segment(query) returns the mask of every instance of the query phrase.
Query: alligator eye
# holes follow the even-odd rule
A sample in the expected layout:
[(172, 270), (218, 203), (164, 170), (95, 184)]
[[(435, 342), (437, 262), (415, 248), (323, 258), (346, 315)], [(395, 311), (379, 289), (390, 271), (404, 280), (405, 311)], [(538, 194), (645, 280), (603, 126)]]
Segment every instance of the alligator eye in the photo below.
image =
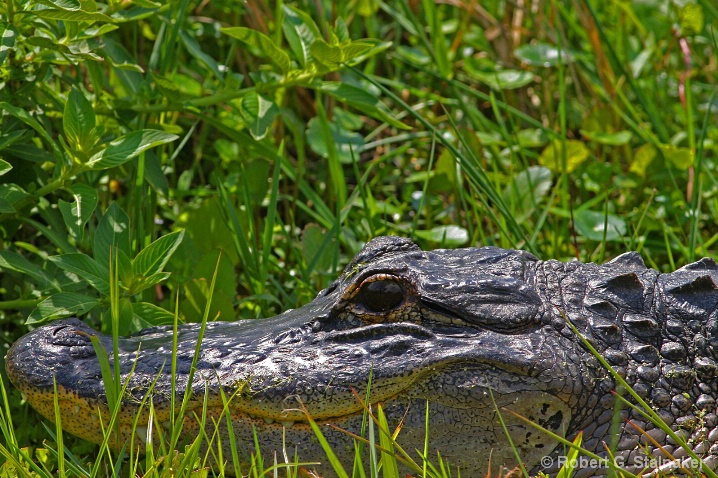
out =
[(368, 310), (372, 312), (386, 312), (396, 308), (404, 301), (404, 288), (397, 282), (393, 280), (374, 280), (362, 285), (360, 290), (356, 297), (358, 302)]

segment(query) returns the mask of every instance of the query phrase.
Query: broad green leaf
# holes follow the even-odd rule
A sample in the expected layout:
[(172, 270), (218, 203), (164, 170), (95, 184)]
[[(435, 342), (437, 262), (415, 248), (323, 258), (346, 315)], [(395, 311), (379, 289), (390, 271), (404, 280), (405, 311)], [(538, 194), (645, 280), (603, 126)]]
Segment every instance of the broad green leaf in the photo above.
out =
[(26, 191), (16, 184), (12, 183), (0, 183), (0, 198), (5, 199), (9, 204), (14, 204), (24, 199), (30, 195)]
[(38, 324), (57, 319), (73, 316), (81, 316), (99, 304), (99, 300), (82, 294), (71, 292), (60, 292), (49, 297), (38, 304), (28, 317), (26, 324)]
[(97, 139), (93, 131), (96, 124), (95, 114), (91, 104), (84, 95), (77, 88), (73, 87), (68, 96), (68, 99), (65, 105), (63, 117), (63, 128), (65, 136), (71, 146), (81, 151), (87, 151), (94, 145)]
[(377, 98), (367, 91), (363, 89), (344, 83), (334, 82), (322, 82), (317, 89), (322, 92), (328, 94), (366, 114), (369, 116), (401, 129), (411, 129), (411, 128), (393, 117), (387, 106)]
[(6, 200), (2, 198), (0, 198), (0, 214), (11, 214), (16, 212), (16, 209)]
[(563, 172), (562, 164), (564, 154), (566, 163), (566, 172), (571, 173), (589, 157), (590, 153), (588, 149), (583, 142), (576, 140), (565, 140), (566, 149), (564, 153), (563, 142), (555, 140), (544, 149), (539, 158), (539, 164), (547, 167), (553, 171), (558, 173)]
[(145, 7), (137, 5), (133, 5), (132, 7), (113, 13), (112, 17), (117, 23), (137, 22), (142, 19), (157, 15), (158, 8), (152, 7)]
[(150, 148), (176, 140), (178, 136), (157, 130), (138, 130), (129, 133), (111, 142), (107, 148), (91, 157), (87, 164), (88, 167), (98, 170), (112, 168), (120, 165), (135, 157)]
[(14, 27), (10, 24), (0, 19), (0, 66), (2, 66), (7, 58), (8, 54), (8, 51), (15, 47), (15, 41), (17, 37), (17, 32)]
[(560, 50), (556, 47), (552, 45), (544, 43), (534, 43), (536, 44), (525, 45), (518, 48), (514, 51), (514, 56), (521, 61), (533, 66), (551, 67), (559, 64), (560, 61), (564, 65), (573, 61), (573, 56), (568, 50)]
[(647, 168), (656, 156), (657, 154), (656, 149), (650, 144), (644, 144), (636, 150), (632, 161), (629, 170), (643, 177), (645, 176)]
[[(358, 157), (364, 145), (364, 139), (362, 135), (358, 133), (346, 130), (336, 123), (331, 121), (329, 127), (333, 141), (335, 147), (340, 161), (345, 164), (351, 164), (353, 159)], [(314, 117), (309, 121), (306, 135), (308, 144), (313, 151), (325, 158), (329, 158), (329, 151), (323, 133), (321, 124), (319, 118)]]
[(580, 130), (581, 134), (588, 139), (600, 144), (613, 145), (623, 145), (628, 144), (631, 140), (633, 135), (632, 135), (631, 131), (625, 130), (610, 133), (606, 132), (592, 131)]
[(267, 58), (278, 67), (284, 75), (290, 70), (290, 61), (289, 56), (268, 37), (259, 31), (243, 27), (229, 27), (220, 29), (222, 32), (247, 44), (258, 49), (263, 57)]
[(58, 200), (58, 206), (62, 214), (65, 223), (72, 237), (78, 241), (82, 240), (85, 225), (92, 215), (97, 205), (98, 201), (97, 193), (95, 189), (82, 183), (78, 183), (66, 189), (73, 194), (75, 200), (72, 204), (62, 200)]
[(532, 166), (515, 175), (503, 190), (503, 199), (506, 204), (512, 206), (516, 218), (519, 222), (523, 221), (533, 213), (542, 200), (551, 189), (552, 181), (552, 173), (548, 168), (541, 166)]
[(519, 146), (526, 148), (531, 148), (544, 146), (548, 141), (546, 133), (542, 129), (536, 128), (534, 129), (525, 129), (517, 131), (517, 138)]
[(173, 323), (175, 315), (162, 308), (147, 302), (137, 302), (132, 304), (132, 311), (137, 321), (142, 322), (142, 327), (151, 326), (168, 325)]
[(172, 323), (174, 319), (174, 314), (162, 308), (147, 302), (137, 302), (132, 304), (133, 313), (139, 316), (144, 320), (154, 325), (162, 325)]
[(45, 9), (41, 10), (35, 10), (30, 12), (41, 18), (49, 20), (57, 20), (73, 22), (94, 22), (98, 21), (102, 22), (113, 23), (114, 21), (111, 17), (97, 12), (92, 13), (79, 11), (71, 11), (56, 9)]
[(12, 169), (12, 165), (4, 160), (0, 158), (0, 176), (4, 175)]
[(101, 265), (105, 265), (109, 268), (110, 248), (113, 248), (113, 259), (116, 253), (117, 248), (128, 256), (130, 255), (130, 246), (129, 219), (127, 215), (116, 203), (112, 203), (100, 221), (95, 232), (93, 248), (94, 259)]
[(109, 64), (113, 66), (114, 73), (124, 89), (126, 89), (129, 96), (136, 95), (144, 87), (146, 79), (141, 73), (143, 72), (142, 68), (136, 64), (136, 59), (132, 53), (131, 55), (120, 42), (113, 39), (111, 35), (105, 35), (102, 39), (99, 51)]
[(467, 69), (467, 73), (473, 78), (485, 84), (495, 91), (516, 89), (527, 85), (533, 81), (534, 76), (531, 72), (520, 70), (502, 70), (490, 72), (490, 71), (471, 70)]
[(702, 32), (704, 24), (704, 15), (702, 6), (698, 4), (689, 2), (682, 7), (679, 15), (680, 19), (680, 23), (681, 33), (686, 36), (690, 36), (699, 34)]
[(503, 145), (506, 143), (500, 133), (492, 131), (483, 132), (481, 131), (477, 131), (476, 136), (482, 146)]
[(79, 0), (36, 0), (38, 3), (49, 7), (67, 11), (78, 11), (82, 10), (81, 4)]
[(253, 138), (258, 141), (264, 138), (267, 134), (276, 116), (279, 112), (279, 109), (274, 102), (260, 95), (254, 90), (244, 96), (241, 100), (241, 113)]
[(179, 33), (182, 41), (190, 54), (191, 55), (210, 69), (218, 79), (222, 80), (224, 76), (220, 70), (216, 61), (202, 50), (200, 45), (195, 38), (189, 35), (185, 29), (181, 29)]
[(619, 241), (626, 233), (626, 224), (625, 220), (609, 213), (606, 219), (606, 213), (587, 210), (580, 211), (575, 214), (575, 228), (578, 234), (592, 241), (603, 241), (605, 232), (605, 241)]
[(315, 62), (322, 67), (321, 70), (328, 71), (338, 70), (343, 60), (342, 50), (340, 46), (336, 45), (330, 45), (321, 38), (317, 38), (314, 43), (310, 47), (310, 52)]
[(62, 152), (57, 144), (48, 133), (45, 127), (44, 127), (27, 112), (24, 110), (6, 102), (0, 102), (0, 112), (6, 111), (11, 115), (18, 119), (32, 128), (52, 147), (55, 159), (63, 158)]
[(160, 272), (147, 276), (139, 277), (135, 277), (134, 281), (129, 289), (129, 293), (133, 295), (138, 293), (153, 286), (162, 282), (169, 278), (171, 274), (170, 272)]
[(109, 269), (107, 265), (103, 266), (87, 255), (82, 253), (72, 253), (49, 257), (49, 260), (62, 269), (75, 274), (81, 279), (85, 281), (105, 296), (109, 296), (110, 292), (109, 277)]
[(415, 231), (415, 235), (419, 238), (441, 246), (450, 248), (457, 247), (464, 245), (469, 241), (468, 231), (461, 227), (454, 225), (449, 225), (447, 226), (438, 226), (428, 230), (419, 230)]
[(128, 255), (122, 249), (112, 249), (115, 254), (112, 258), (113, 264), (116, 264), (118, 271), (120, 280), (123, 286), (127, 288), (131, 287), (137, 278), (134, 273), (132, 266), (132, 262)]
[(302, 67), (305, 67), (311, 58), (310, 47), (315, 41), (317, 37), (322, 37), (318, 29), (311, 18), (307, 16), (304, 12), (298, 11), (294, 8), (285, 4), (282, 6), (284, 15), (282, 28), (286, 39), (290, 48)]
[[(18, 129), (20, 130), (10, 131), (0, 135), (0, 150), (6, 149), (11, 146), (15, 143), (21, 141), (26, 142), (31, 141), (31, 139), (34, 135), (31, 130), (25, 129)], [(22, 148), (25, 149), (25, 145), (22, 145)]]
[(156, 240), (141, 251), (132, 262), (132, 267), (135, 274), (141, 276), (148, 277), (161, 271), (181, 242), (184, 236), (184, 230), (170, 233)]
[(336, 37), (340, 43), (348, 42), (351, 40), (347, 25), (343, 18), (344, 17), (339, 16), (335, 21), (334, 30), (333, 32)]
[(68, 55), (73, 55), (73, 53), (67, 45), (53, 41), (52, 39), (45, 37), (31, 37), (27, 39), (26, 38), (25, 43), (30, 45), (39, 47), (44, 50), (55, 51)]
[(44, 270), (39, 266), (29, 261), (22, 256), (12, 251), (6, 250), (0, 251), (0, 269), (12, 270), (27, 275), (36, 281), (38, 285), (44, 288), (51, 287), (59, 291), (61, 288), (57, 282)]
[(158, 158), (152, 151), (148, 151), (145, 156), (145, 178), (150, 185), (158, 192), (162, 195), (166, 197), (169, 195), (169, 183)]
[[(80, 9), (87, 12), (95, 12), (98, 10), (96, 1), (94, 0), (79, 0), (80, 5)], [(138, 3), (138, 1), (136, 0), (132, 3)]]
[(682, 170), (687, 170), (694, 162), (694, 153), (688, 148), (681, 147), (665, 144), (659, 145), (661, 151), (670, 164), (676, 168)]
[(345, 42), (341, 44), (342, 56), (342, 61), (349, 64), (354, 64), (363, 59), (369, 56), (373, 56), (391, 47), (392, 43), (369, 39), (365, 39), (349, 42)]

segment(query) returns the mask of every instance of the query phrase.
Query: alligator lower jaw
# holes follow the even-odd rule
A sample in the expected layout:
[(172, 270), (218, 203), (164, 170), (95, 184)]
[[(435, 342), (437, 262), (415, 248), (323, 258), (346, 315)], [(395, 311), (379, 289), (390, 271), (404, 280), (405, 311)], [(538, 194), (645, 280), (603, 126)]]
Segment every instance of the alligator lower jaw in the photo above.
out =
[[(57, 405), (62, 430), (95, 444), (103, 444), (110, 422), (110, 415), (107, 406), (98, 400), (84, 398), (62, 386), (57, 385)], [(147, 403), (141, 411), (137, 405), (122, 406), (117, 417), (119, 435), (111, 436), (107, 443), (113, 450), (119, 450), (128, 443), (141, 452), (144, 452), (148, 439), (149, 406)], [(236, 431), (238, 425), (242, 424), (247, 428), (263, 432), (277, 431), (281, 433), (283, 428), (313, 437), (314, 432), (307, 420), (290, 420), (285, 416), (255, 416), (229, 407), (229, 416)], [(26, 389), (22, 393), (24, 398), (39, 412), (54, 423), (57, 416), (53, 393), (49, 394), (45, 391)], [(199, 425), (203, 411), (203, 402), (194, 403), (188, 407), (182, 426), (182, 436), (195, 437), (202, 435)], [(205, 421), (210, 427), (212, 423), (220, 424), (228, 419), (227, 409), (220, 404), (207, 404)], [(166, 437), (170, 431), (169, 405), (155, 408), (155, 416), (152, 422), (162, 428), (162, 434)], [(334, 427), (342, 429), (343, 424), (362, 414), (360, 403), (356, 402), (359, 411), (340, 416), (316, 420), (317, 424), (331, 423)], [(158, 440), (159, 434), (155, 431), (153, 440)]]

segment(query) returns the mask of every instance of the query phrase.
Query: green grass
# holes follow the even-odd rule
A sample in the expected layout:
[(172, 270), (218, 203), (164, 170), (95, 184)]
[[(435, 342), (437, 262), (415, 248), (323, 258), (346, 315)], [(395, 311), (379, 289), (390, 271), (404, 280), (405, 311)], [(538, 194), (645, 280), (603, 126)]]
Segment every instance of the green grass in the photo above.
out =
[[(354, 2), (178, 1), (11, 0), (0, 5), (0, 319), (3, 357), (10, 344), (28, 330), (52, 319), (74, 315), (117, 337), (151, 325), (265, 317), (306, 303), (336, 275), (369, 238), (387, 233), (410, 237), (425, 248), (491, 245), (528, 249), (540, 257), (601, 262), (627, 250), (638, 250), (650, 266), (666, 272), (703, 256), (718, 257), (718, 131), (716, 109), (718, 8), (709, 0), (690, 2), (513, 2), (490, 0), (475, 4), (362, 0)], [(187, 474), (203, 472), (206, 457), (196, 442), (180, 450), (175, 422), (160, 455), (140, 458), (129, 448), (119, 456), (48, 428), (7, 383), (3, 368), (0, 454), (5, 465), (38, 477), (63, 469), (70, 476), (100, 476), (114, 471), (157, 470), (173, 459)], [(107, 369), (107, 382), (119, 397), (119, 376)], [(277, 464), (256, 460), (256, 477)], [(386, 447), (386, 436), (369, 427), (367, 434)], [(367, 469), (376, 470), (382, 454)]]

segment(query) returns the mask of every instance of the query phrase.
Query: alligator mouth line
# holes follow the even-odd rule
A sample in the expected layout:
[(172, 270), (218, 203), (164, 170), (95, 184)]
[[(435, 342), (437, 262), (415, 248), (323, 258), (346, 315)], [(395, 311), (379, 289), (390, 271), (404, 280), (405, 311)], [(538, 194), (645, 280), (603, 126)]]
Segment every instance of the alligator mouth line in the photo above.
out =
[[(289, 408), (284, 411), (301, 411), (305, 416), (300, 419), (289, 419), (282, 413), (278, 415), (257, 415), (232, 406), (230, 397), (226, 405), (208, 405), (204, 402), (190, 404), (185, 413), (182, 424), (183, 436), (197, 436), (202, 433), (202, 413), (206, 410), (204, 425), (222, 426), (222, 420), (231, 419), (234, 429), (243, 424), (249, 428), (293, 430), (302, 434), (314, 434), (309, 419), (318, 425), (331, 424), (335, 428), (340, 429), (353, 419), (362, 416), (366, 409), (362, 400), (356, 394), (357, 409), (345, 414), (315, 418), (304, 407), (293, 409)], [(91, 442), (99, 444), (105, 442), (111, 420), (109, 408), (100, 401), (82, 397), (61, 385), (57, 385), (58, 414), (56, 413), (54, 394), (38, 390), (26, 390), (22, 392), (23, 397), (39, 412), (54, 422), (58, 416), (63, 430)], [(118, 435), (111, 436), (108, 442), (111, 448), (118, 450), (134, 438), (136, 446), (142, 451), (148, 443), (148, 424), (150, 420), (149, 406), (146, 402), (143, 406), (137, 405), (121, 406), (116, 418)], [(170, 409), (167, 403), (166, 407), (153, 408), (154, 414), (152, 422), (162, 428), (163, 432), (171, 431)], [(390, 402), (400, 397), (404, 390), (373, 404)], [(153, 435), (155, 439), (161, 436), (156, 430)]]

